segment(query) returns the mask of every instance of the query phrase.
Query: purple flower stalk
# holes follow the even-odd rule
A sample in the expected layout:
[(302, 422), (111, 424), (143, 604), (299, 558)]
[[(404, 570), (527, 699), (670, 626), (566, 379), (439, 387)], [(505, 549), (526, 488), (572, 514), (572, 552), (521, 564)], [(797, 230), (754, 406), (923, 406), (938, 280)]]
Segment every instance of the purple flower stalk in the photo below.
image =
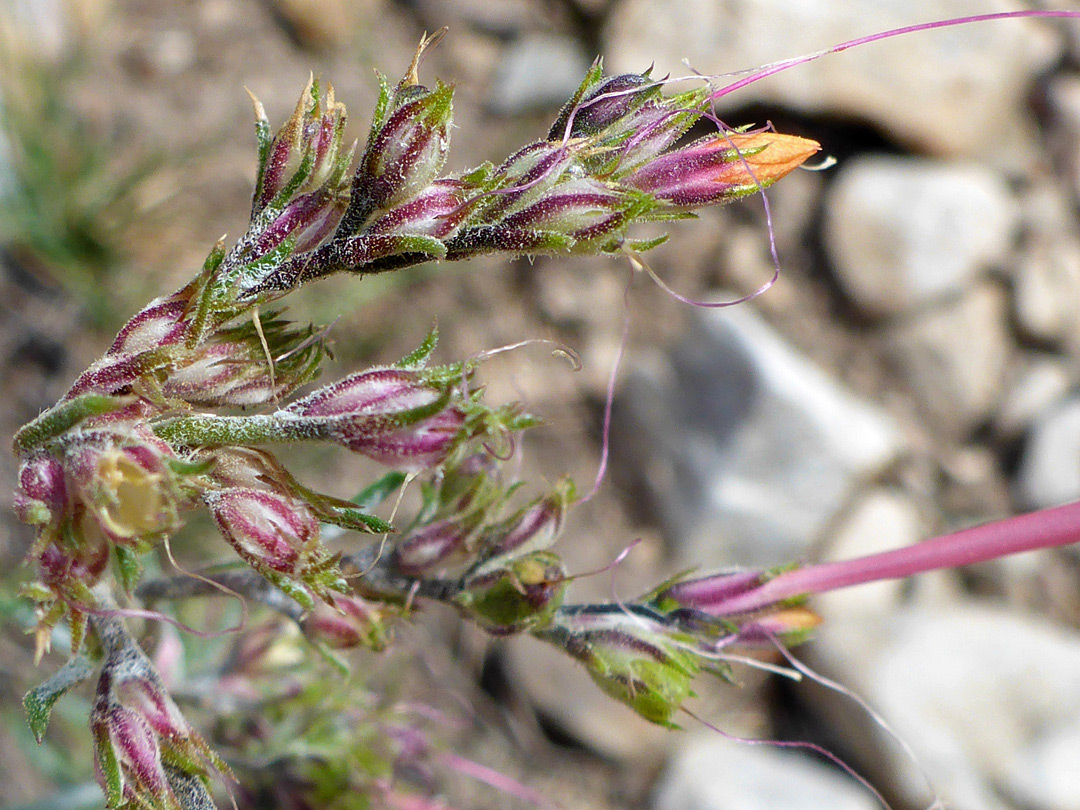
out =
[(1080, 501), (951, 533), (912, 546), (849, 560), (807, 566), (782, 572), (773, 576), (760, 572), (725, 574), (684, 581), (665, 589), (657, 600), (662, 604), (690, 608), (718, 617), (750, 614), (811, 595), (881, 580), (904, 578), (929, 571), (961, 567), (1019, 553), (1080, 543)]

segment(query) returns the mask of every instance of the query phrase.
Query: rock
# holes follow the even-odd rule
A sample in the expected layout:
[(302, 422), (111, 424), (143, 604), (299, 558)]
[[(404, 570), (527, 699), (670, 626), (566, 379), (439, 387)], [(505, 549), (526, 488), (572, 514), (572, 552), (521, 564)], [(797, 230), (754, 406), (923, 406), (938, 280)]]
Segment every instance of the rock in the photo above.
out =
[(1007, 777), (1009, 786), (1021, 805), (1042, 810), (1077, 810), (1080, 806), (1080, 772), (1075, 766), (1077, 753), (1080, 749), (1080, 728), (1056, 728), (1051, 733), (1044, 735), (1020, 751)]
[(1016, 483), (1017, 496), (1023, 508), (1036, 509), (1057, 505), (1080, 498), (1080, 397), (1074, 396), (1044, 413), (1035, 423), (1025, 445)]
[(382, 0), (270, 0), (270, 4), (279, 20), (285, 25), (292, 36), (303, 46), (312, 49), (327, 49), (345, 46), (365, 30), (364, 23), (374, 20), (381, 10)]
[(488, 108), (496, 114), (511, 115), (533, 110), (558, 109), (576, 90), (590, 66), (590, 60), (578, 43), (567, 37), (551, 35), (530, 35), (508, 46), (495, 72), (487, 101)]
[[(999, 166), (1027, 165), (1038, 150), (1028, 111), (1028, 96), (1034, 82), (1060, 55), (1063, 42), (1048, 24), (1015, 20), (906, 35), (858, 48), (785, 71), (723, 100), (722, 108), (759, 101), (809, 113), (867, 120), (903, 141), (939, 156), (979, 156)], [(626, 0), (616, 6), (604, 31), (608, 67), (615, 72), (639, 71), (655, 61), (655, 75), (687, 76), (683, 58), (703, 74), (717, 74), (749, 68), (836, 45), (846, 40), (921, 21), (1024, 8), (1011, 0), (923, 0), (915, 11), (909, 0), (879, 0), (873, 3), (791, 2), (784, 0), (750, 0), (740, 3), (719, 3), (712, 0)]]
[(897, 431), (884, 415), (844, 390), (793, 350), (748, 307), (697, 312), (686, 335), (665, 358), (657, 355), (633, 369), (618, 400), (612, 447), (620, 453), (613, 466), (625, 475), (668, 538), (677, 565), (776, 565), (801, 555), (835, 515), (860, 479), (871, 477), (898, 455), (900, 444)]
[(1054, 126), (1049, 129), (1048, 134), (1051, 147), (1060, 159), (1060, 165), (1065, 165), (1074, 196), (1080, 194), (1080, 75), (1073, 73), (1063, 73), (1056, 76), (1048, 83), (1046, 94), (1047, 101), (1054, 118)]
[[(959, 603), (943, 608), (913, 608), (858, 629), (838, 623), (821, 627), (814, 646), (826, 673), (861, 695), (912, 749), (915, 763), (899, 752), (890, 759), (881, 755), (882, 729), (866, 717), (861, 732), (844, 731), (849, 748), (867, 753), (866, 768), (880, 770), (879, 779), (891, 774), (906, 804), (927, 806), (926, 785), (919, 771), (923, 769), (946, 806), (959, 810), (1003, 810), (1020, 806), (1041, 810), (1075, 810), (1080, 807), (1076, 768), (1068, 765), (1055, 779), (1039, 780), (1039, 775), (1056, 767), (1064, 754), (1070, 763), (1076, 756), (1076, 729), (1080, 727), (1080, 635), (1044, 621), (1021, 617), (986, 606)], [(897, 753), (895, 742), (887, 747)]]
[(627, 761), (658, 760), (663, 750), (670, 742), (671, 730), (648, 722), (603, 692), (591, 679), (584, 668), (555, 647), (535, 640), (521, 638), (503, 648), (508, 676), (517, 689), (523, 692), (549, 723), (590, 750), (605, 758)]
[(1026, 239), (1013, 275), (1014, 299), (1017, 325), (1023, 334), (1038, 341), (1060, 344), (1074, 348), (1080, 345), (1080, 243), (1075, 224), (1074, 202), (1057, 189), (1043, 184), (1023, 199)]
[(913, 158), (862, 157), (845, 165), (826, 199), (825, 243), (843, 290), (869, 315), (883, 315), (900, 313), (962, 291), (983, 269), (1004, 264), (1017, 229), (1019, 209), (1004, 179), (994, 171), (974, 164), (960, 165)]
[(851, 778), (804, 753), (758, 745), (746, 745), (714, 736), (698, 735), (687, 740), (674, 755), (660, 778), (652, 805), (653, 810), (819, 810), (871, 810), (878, 805), (872, 794), (862, 788)]
[(921, 412), (932, 424), (944, 433), (955, 438), (964, 438), (988, 418), (1000, 397), (1010, 352), (1010, 341), (1007, 329), (1007, 305), (1003, 292), (990, 283), (973, 290), (958, 301), (926, 312), (904, 322), (890, 331), (887, 350), (897, 371), (914, 394)]
[(1008, 387), (994, 420), (994, 426), (997, 434), (1006, 439), (1015, 439), (1027, 430), (1030, 424), (1052, 405), (1064, 397), (1070, 385), (1069, 374), (1060, 360), (1048, 355), (1035, 355), (1022, 369)]

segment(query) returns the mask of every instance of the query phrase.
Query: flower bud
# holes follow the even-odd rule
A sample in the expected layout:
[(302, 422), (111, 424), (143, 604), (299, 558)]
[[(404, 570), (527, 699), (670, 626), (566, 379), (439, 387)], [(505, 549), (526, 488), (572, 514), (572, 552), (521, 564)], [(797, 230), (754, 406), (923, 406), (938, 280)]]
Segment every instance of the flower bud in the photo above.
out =
[(483, 565), (466, 579), (455, 601), (480, 625), (495, 636), (522, 632), (548, 623), (561, 602), (567, 585), (565, 569), (560, 558), (551, 552), (537, 551), (507, 560), (498, 560)]
[(216, 407), (226, 406), (239, 407), (260, 405), (284, 397), (316, 376), (324, 351), (321, 340), (312, 337), (310, 329), (304, 331), (291, 329), (285, 321), (271, 316), (257, 330), (250, 324), (218, 330), (212, 337), (178, 359), (162, 387), (166, 395), (197, 406)]
[(460, 407), (450, 404), (451, 390), (447, 384), (437, 385), (427, 381), (423, 372), (396, 368), (383, 368), (360, 372), (319, 390), (286, 408), (282, 413), (311, 422), (311, 429), (323, 437), (337, 442), (354, 451), (391, 466), (409, 469), (426, 469), (440, 462), (463, 437), (466, 425), (466, 415)]
[(171, 296), (154, 300), (125, 324), (118, 333), (108, 352), (109, 355), (134, 355), (169, 345), (174, 345), (182, 341), (187, 331), (188, 324), (185, 318), (188, 301), (185, 295), (178, 293)]
[(422, 577), (438, 566), (443, 565), (456, 553), (464, 550), (469, 529), (458, 520), (446, 519), (430, 523), (411, 532), (396, 544), (393, 554), (393, 564), (396, 571), (411, 577)]
[(820, 145), (812, 140), (765, 131), (750, 133), (728, 133), (702, 138), (687, 146), (660, 155), (621, 179), (621, 183), (647, 192), (676, 209), (690, 210), (708, 205), (725, 203), (765, 188), (799, 166), (820, 149)]
[(485, 555), (492, 558), (510, 554), (520, 554), (549, 548), (556, 541), (562, 530), (567, 512), (577, 496), (573, 482), (567, 477), (562, 477), (549, 496), (522, 509), (501, 527), (489, 533), (485, 540)]
[(494, 230), (523, 231), (539, 231), (566, 236), (572, 243), (586, 243), (610, 234), (625, 224), (635, 201), (633, 197), (613, 190), (605, 184), (586, 178), (568, 180), (553, 187), (532, 203), (505, 218), (494, 226)]
[(172, 791), (165, 773), (157, 737), (148, 722), (136, 712), (126, 708), (100, 695), (92, 710), (90, 724), (95, 743), (95, 771), (99, 783), (106, 794), (110, 807), (153, 807), (165, 810), (183, 810)]
[(371, 223), (364, 231), (369, 234), (376, 235), (428, 236), (437, 239), (447, 239), (453, 236), (467, 216), (472, 206), (466, 203), (466, 195), (469, 189), (468, 185), (460, 181), (451, 179), (441, 179), (433, 182), (408, 201), (389, 210)]
[(304, 504), (273, 492), (241, 488), (231, 488), (205, 493), (204, 498), (222, 534), (242, 558), (261, 571), (265, 569), (288, 575), (299, 574), (304, 556), (318, 543), (319, 523)]
[(54, 457), (43, 454), (38, 454), (23, 462), (19, 470), (19, 482), (20, 490), (15, 493), (15, 513), (22, 522), (34, 525), (58, 525), (62, 515), (69, 508), (67, 487), (63, 465)]
[(566, 136), (567, 123), (570, 122), (569, 138), (594, 136), (625, 118), (649, 99), (659, 95), (660, 86), (642, 74), (625, 74), (606, 78), (588, 92), (576, 103), (568, 104), (561, 112), (548, 134), (548, 141), (562, 141)]
[(328, 85), (326, 95), (321, 97), (317, 83), (310, 79), (291, 117), (271, 140), (267, 121), (261, 104), (252, 97), (256, 113), (256, 124), (260, 142), (260, 163), (252, 212), (253, 218), (272, 205), (277, 212), (283, 210), (288, 203), (304, 195), (314, 197), (310, 192), (321, 191), (335, 198), (344, 192), (343, 177), (351, 157), (351, 151), (341, 149), (347, 116), (344, 105), (335, 101), (333, 87)]
[(266, 256), (290, 237), (294, 239), (293, 252), (300, 253), (313, 249), (323, 242), (336, 228), (347, 207), (348, 199), (341, 189), (329, 189), (321, 188), (313, 192), (299, 196), (290, 201), (276, 218), (255, 236), (244, 254), (245, 260), (250, 261)]
[(188, 806), (173, 790), (177, 776), (198, 780), (205, 778), (208, 764), (225, 773), (228, 768), (191, 726), (167, 692), (162, 680), (134, 640), (113, 619), (97, 619), (94, 626), (106, 654), (99, 681), (90, 721), (95, 743), (95, 771), (112, 807), (143, 807), (182, 810)]
[(347, 587), (338, 568), (337, 557), (329, 553), (319, 542), (319, 520), (305, 503), (281, 493), (237, 487), (204, 493), (203, 498), (222, 534), (239, 556), (275, 585), (306, 608), (314, 608), (317, 599), (329, 600), (333, 591), (344, 592)]
[(319, 604), (303, 621), (304, 634), (311, 640), (320, 642), (332, 649), (347, 649), (361, 646), (377, 652), (385, 649), (390, 639), (390, 632), (385, 623), (391, 608), (384, 604), (377, 605), (357, 596), (334, 596), (333, 605)]
[(449, 131), (452, 115), (453, 87), (439, 83), (435, 90), (415, 86), (408, 88), (410, 99), (396, 107), (370, 140), (353, 182), (354, 194), (362, 194), (377, 209), (389, 208), (414, 196), (435, 179), (444, 165), (449, 144)]
[(700, 670), (699, 658), (676, 641), (667, 628), (642, 615), (631, 615), (626, 607), (614, 604), (606, 611), (567, 613), (559, 615), (552, 627), (544, 631), (543, 637), (561, 647), (584, 665), (595, 683), (608, 694), (627, 705), (647, 720), (660, 725), (673, 727), (671, 718), (689, 695), (692, 679)]

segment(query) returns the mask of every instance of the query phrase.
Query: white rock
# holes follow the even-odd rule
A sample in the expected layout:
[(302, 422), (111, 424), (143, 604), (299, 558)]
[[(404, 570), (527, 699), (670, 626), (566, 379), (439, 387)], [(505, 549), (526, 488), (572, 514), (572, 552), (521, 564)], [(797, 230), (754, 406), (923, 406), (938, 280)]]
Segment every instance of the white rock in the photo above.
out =
[(1066, 728), (1059, 727), (1041, 737), (1019, 753), (1007, 778), (1007, 786), (1023, 805), (1044, 810), (1077, 810), (1080, 806), (1080, 770), (1077, 766), (1077, 754), (1080, 750), (1080, 727)]
[(1024, 247), (1013, 275), (1014, 298), (1017, 325), (1024, 334), (1039, 341), (1056, 343), (1074, 347), (1080, 344), (1080, 243), (1072, 230), (1046, 229)]
[(1006, 438), (1014, 438), (1024, 432), (1037, 417), (1065, 396), (1070, 383), (1069, 376), (1061, 361), (1050, 356), (1036, 356), (1022, 370), (1009, 387), (995, 417), (995, 427), (1000, 435)]
[[(866, 767), (891, 773), (904, 797), (914, 806), (926, 806), (926, 785), (918, 769), (924, 770), (950, 810), (1006, 810), (1020, 805), (1041, 810), (1078, 810), (1080, 793), (1068, 787), (1075, 784), (1077, 769), (1071, 766), (1053, 782), (1038, 784), (1039, 770), (1054, 767), (1080, 727), (1080, 635), (1040, 620), (1020, 617), (988, 606), (958, 604), (945, 609), (911, 609), (855, 633), (838, 625), (823, 625), (814, 644), (827, 672), (862, 696), (912, 749), (917, 765), (896, 751), (888, 761), (875, 749), (884, 741), (879, 726), (864, 720), (863, 737), (850, 736), (847, 742), (858, 750), (873, 752)], [(1074, 744), (1067, 761), (1075, 763), (1077, 749)], [(861, 637), (865, 643), (851, 643)]]
[(773, 566), (803, 554), (841, 507), (858, 481), (872, 476), (897, 456), (901, 446), (897, 430), (881, 412), (851, 395), (787, 345), (750, 307), (698, 312), (688, 333), (666, 358), (657, 356), (632, 371), (619, 401), (613, 446), (624, 453), (616, 462), (640, 486), (672, 545), (677, 564)]
[(872, 315), (894, 314), (955, 294), (969, 284), (981, 270), (1004, 263), (1015, 236), (1019, 215), (1018, 207), (1005, 181), (994, 171), (974, 164), (962, 165), (913, 158), (863, 157), (846, 164), (826, 200), (825, 243), (843, 289), (863, 310)]
[(1080, 397), (1073, 397), (1044, 413), (1034, 426), (1025, 446), (1017, 479), (1017, 496), (1024, 508), (1035, 509), (1057, 505), (1080, 498)]
[(850, 778), (805, 754), (758, 745), (751, 746), (716, 737), (701, 735), (689, 739), (672, 758), (660, 779), (652, 806), (653, 810), (794, 810), (870, 810), (877, 806), (874, 797)]
[[(1035, 151), (1027, 99), (1034, 80), (1056, 59), (1063, 45), (1051, 26), (1016, 20), (911, 34), (864, 46), (777, 74), (725, 99), (727, 107), (758, 100), (806, 112), (856, 117), (876, 123), (899, 138), (937, 154), (979, 156), (1005, 167), (1028, 161)], [(750, 68), (836, 45), (846, 40), (921, 21), (1026, 8), (1013, 0), (922, 0), (915, 6), (908, 0), (841, 3), (830, 0), (746, 0), (737, 4), (708, 0), (626, 0), (616, 5), (604, 33), (608, 67), (615, 72), (639, 71), (655, 61), (655, 75), (687, 75), (684, 59), (702, 73), (715, 74)]]
[(955, 437), (963, 438), (989, 417), (1001, 395), (1011, 347), (1007, 326), (1007, 304), (1003, 292), (991, 284), (974, 289), (957, 302), (927, 312), (905, 322), (890, 332), (891, 341), (887, 349), (898, 372), (912, 391), (924, 416), (940, 430)]
[(487, 103), (490, 110), (500, 114), (513, 114), (534, 109), (559, 108), (577, 89), (590, 65), (590, 60), (579, 44), (570, 38), (548, 35), (529, 35), (508, 47), (495, 71)]

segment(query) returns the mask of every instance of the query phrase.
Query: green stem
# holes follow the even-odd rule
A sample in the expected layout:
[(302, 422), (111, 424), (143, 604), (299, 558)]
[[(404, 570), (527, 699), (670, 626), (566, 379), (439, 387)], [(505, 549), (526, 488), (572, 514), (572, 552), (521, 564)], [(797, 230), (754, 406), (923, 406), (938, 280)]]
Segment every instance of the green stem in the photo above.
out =
[(324, 438), (318, 424), (313, 421), (288, 419), (274, 414), (267, 415), (233, 416), (198, 415), (172, 418), (155, 425), (154, 430), (158, 436), (171, 444), (192, 447), (224, 445), (247, 446), (270, 443)]

